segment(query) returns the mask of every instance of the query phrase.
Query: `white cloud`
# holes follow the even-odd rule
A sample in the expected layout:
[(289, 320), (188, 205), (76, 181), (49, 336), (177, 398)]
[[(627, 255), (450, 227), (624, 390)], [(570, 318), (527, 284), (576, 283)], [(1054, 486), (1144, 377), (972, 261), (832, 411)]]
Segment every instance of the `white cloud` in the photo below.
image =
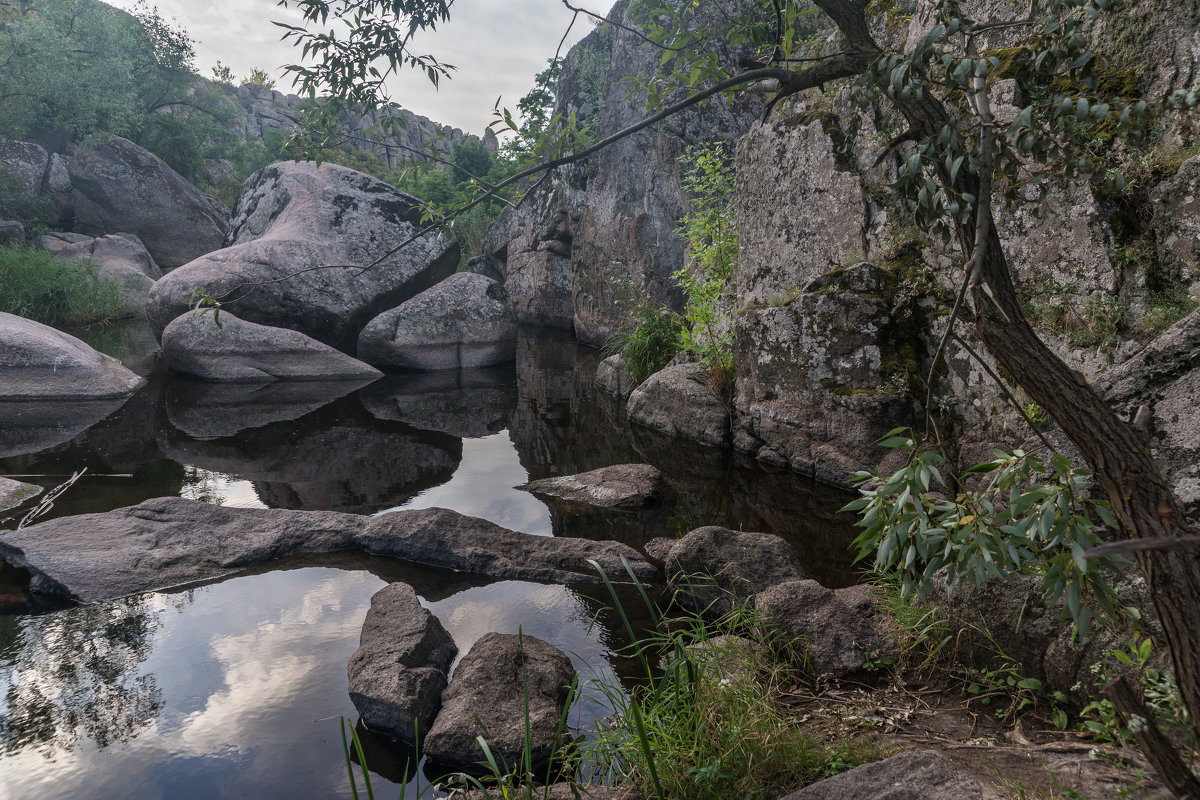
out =
[[(424, 49), (458, 68), (453, 77), (436, 90), (423, 75), (405, 74), (393, 86), (393, 98), (412, 111), (477, 134), (491, 121), (491, 111), (498, 95), (510, 107), (531, 88), (533, 78), (552, 57), (573, 16), (560, 0), (455, 0), (450, 23), (418, 40)], [(300, 53), (279, 39), (281, 31), (270, 22), (296, 18), (294, 9), (283, 10), (272, 0), (154, 0), (164, 16), (176, 19), (197, 41), (197, 66), (205, 76), (219, 59), (240, 77), (260, 67), (279, 77), (283, 65), (296, 62)], [(567, 46), (588, 33), (593, 24), (581, 15), (569, 34)], [(614, 0), (595, 0), (585, 6), (597, 13), (606, 14)], [(129, 9), (136, 0), (109, 0), (113, 5)], [(279, 80), (279, 89), (287, 92), (290, 81)]]

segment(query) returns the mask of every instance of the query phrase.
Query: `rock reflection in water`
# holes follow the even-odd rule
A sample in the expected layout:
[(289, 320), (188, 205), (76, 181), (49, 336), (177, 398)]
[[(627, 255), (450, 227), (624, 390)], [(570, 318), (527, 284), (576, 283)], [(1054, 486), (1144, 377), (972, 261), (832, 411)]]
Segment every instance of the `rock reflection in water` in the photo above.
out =
[(252, 483), (261, 501), (269, 507), (302, 510), (328, 510), (355, 513), (371, 513), (402, 504), (420, 492), (450, 480), (462, 458), (462, 442), (458, 438), (436, 433), (419, 431), (399, 423), (383, 423), (365, 414), (355, 399), (348, 397), (330, 404), (297, 420), (281, 422), (242, 431), (237, 436), (201, 441), (171, 430), (161, 432), (160, 448), (173, 460), (212, 472), (237, 476)]
[(363, 405), (376, 419), (402, 422), (421, 430), (438, 432), (462, 438), (476, 438), (495, 434), (508, 428), (517, 400), (517, 394), (512, 365), (507, 365), (488, 369), (452, 370), (430, 373), (392, 375), (381, 379), (358, 394)]
[(35, 453), (53, 448), (69, 441), (119, 409), (125, 404), (125, 399), (110, 400), (74, 401), (37, 400), (31, 401), (0, 401), (0, 458)]
[(165, 394), (166, 413), (171, 424), (193, 438), (206, 439), (233, 436), (243, 431), (276, 423), (296, 420), (366, 385), (369, 381), (331, 381), (317, 382), (279, 381), (261, 384), (210, 383), (172, 375)]

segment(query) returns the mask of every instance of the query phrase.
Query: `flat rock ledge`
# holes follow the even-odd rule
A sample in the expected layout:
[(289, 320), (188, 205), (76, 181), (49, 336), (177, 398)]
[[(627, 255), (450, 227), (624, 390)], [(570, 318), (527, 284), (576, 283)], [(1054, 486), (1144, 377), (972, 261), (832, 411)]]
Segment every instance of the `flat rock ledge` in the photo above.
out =
[(12, 509), (39, 495), (43, 491), (42, 487), (6, 478), (0, 476), (0, 511)]
[(531, 636), (489, 633), (478, 640), (456, 668), (453, 680), (442, 695), (442, 708), (425, 742), (425, 755), (438, 763), (472, 772), (480, 772), (485, 755), (475, 738), (482, 735), (499, 763), (515, 768), (523, 760), (526, 724), (530, 732), (532, 763), (526, 767), (535, 775), (543, 774), (570, 735), (559, 727), (576, 673), (568, 657), (550, 644)]
[(451, 664), (458, 651), (450, 635), (437, 618), (421, 605), (414, 589), (403, 583), (391, 583), (374, 595), (362, 629), (359, 647), (348, 664), (349, 696), (367, 727), (416, 747), (431, 728), (438, 712)]
[(280, 380), (315, 381), (369, 380), (383, 376), (380, 371), (298, 331), (247, 322), (227, 312), (220, 313), (220, 318), (189, 312), (175, 319), (162, 332), (161, 343), (163, 356), (173, 369), (213, 382), (255, 383)]
[(595, 560), (609, 575), (623, 572), (622, 555), (642, 581), (659, 580), (659, 572), (633, 548), (616, 542), (537, 536), (507, 530), (488, 521), (437, 508), (394, 512), (376, 517), (330, 512), (229, 508), (176, 497), (162, 497), (110, 512), (58, 518), (14, 532), (0, 532), (0, 558), (31, 573), (33, 592), (62, 595), (85, 603), (223, 577), (259, 564), (286, 557), (345, 551), (358, 551), (500, 579), (536, 580), (563, 583), (595, 583), (600, 579), (588, 560)]
[(648, 464), (622, 464), (601, 468), (580, 474), (535, 480), (518, 487), (532, 493), (605, 509), (636, 511), (652, 508), (661, 504), (669, 491), (669, 486), (660, 470)]
[(945, 759), (932, 753), (919, 751), (906, 751), (889, 758), (859, 767), (815, 783), (785, 796), (782, 800), (978, 800), (985, 797), (985, 787), (977, 778), (961, 770)]

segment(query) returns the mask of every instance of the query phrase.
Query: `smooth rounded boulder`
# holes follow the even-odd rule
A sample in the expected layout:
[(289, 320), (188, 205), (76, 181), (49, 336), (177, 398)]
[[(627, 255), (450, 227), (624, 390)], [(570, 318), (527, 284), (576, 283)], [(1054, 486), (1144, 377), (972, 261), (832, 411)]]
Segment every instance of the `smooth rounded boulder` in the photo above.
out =
[(116, 280), (127, 297), (139, 305), (144, 303), (155, 281), (162, 277), (162, 271), (138, 236), (127, 232), (96, 237), (88, 237), (72, 242), (53, 236), (39, 237), (39, 242), (58, 257), (71, 260), (91, 259), (97, 265), (100, 275), (110, 277)]
[[(298, 331), (344, 352), (353, 353), (359, 333), (369, 320), (452, 274), (460, 257), (457, 241), (432, 232), (418, 236), (421, 211), (420, 201), (366, 174), (337, 165), (285, 162), (260, 169), (245, 182), (230, 228), (226, 247), (177, 268), (154, 286), (146, 313), (157, 336), (169, 323), (188, 310), (198, 287), (225, 304), (227, 310), (250, 322)], [(402, 243), (403, 247), (373, 266), (374, 262)]]
[(167, 269), (177, 267), (222, 246), (229, 223), (229, 212), (218, 200), (201, 192), (158, 157), (132, 142), (117, 135), (94, 144), (70, 147), (65, 160), (70, 186), (70, 200), (77, 230), (90, 235), (101, 235), (124, 231), (136, 234), (144, 243), (156, 262)]
[(487, 276), (471, 273), (457, 273), (399, 306), (378, 316), (370, 321), (359, 336), (358, 353), (360, 359), (376, 366), (428, 371), (484, 367), (515, 360), (517, 321), (505, 288)]
[(127, 397), (146, 382), (116, 360), (95, 350), (77, 338), (40, 323), (0, 311), (0, 400), (101, 400)]
[(173, 369), (212, 382), (252, 383), (276, 381), (336, 381), (377, 378), (381, 375), (380, 371), (299, 332), (247, 322), (227, 312), (215, 315), (190, 312), (180, 316), (166, 327), (161, 338), (163, 357)]

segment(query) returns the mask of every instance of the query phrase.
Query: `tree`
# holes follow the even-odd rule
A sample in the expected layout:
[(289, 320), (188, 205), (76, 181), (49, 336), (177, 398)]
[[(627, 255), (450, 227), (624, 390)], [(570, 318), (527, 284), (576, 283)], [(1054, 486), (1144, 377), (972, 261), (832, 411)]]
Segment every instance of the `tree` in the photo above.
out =
[[(821, 51), (802, 46), (813, 22), (794, 0), (761, 0), (762, 15), (750, 24), (733, 17), (723, 31), (696, 31), (686, 23), (694, 5), (643, 0), (647, 41), (663, 49), (663, 63), (687, 97), (663, 95), (664, 108), (639, 124), (590, 145), (568, 136), (545, 163), (515, 175), (513, 181), (584, 158), (613, 141), (724, 91), (753, 82), (773, 88), (768, 110), (787, 97), (844, 78), (883, 99), (907, 123), (908, 129), (891, 144), (905, 154), (902, 185), (911, 191), (920, 224), (956, 243), (964, 271), (952, 317), (969, 317), (977, 337), (1030, 397), (1053, 417), (1084, 458), (1123, 535), (1136, 542), (1134, 552), (1164, 627), (1181, 693), (1195, 730), (1200, 733), (1200, 564), (1197, 551), (1179, 544), (1198, 532), (1186, 523), (1151, 453), (1147, 433), (1117, 417), (1101, 396), (1047, 347), (1024, 317), (992, 212), (993, 189), (999, 180), (1018, 185), (1043, 181), (1054, 174), (1069, 180), (1090, 179), (1096, 166), (1084, 143), (1100, 124), (1141, 138), (1163, 108), (1138, 97), (1105, 98), (1097, 76), (1102, 60), (1089, 49), (1088, 25), (1113, 6), (1112, 0), (1028, 0), (1027, 14), (1005, 23), (977, 22), (964, 15), (956, 0), (934, 0), (935, 27), (907, 53), (878, 43), (867, 21), (868, 0), (812, 0), (824, 23), (836, 30), (835, 44)], [(306, 90), (325, 89), (347, 102), (379, 102), (383, 74), (370, 64), (381, 53), (390, 71), (405, 63), (443, 74), (409, 50), (414, 33), (446, 18), (449, 4), (416, 0), (365, 3), (340, 0), (293, 0), (311, 22), (348, 12), (354, 45), (293, 30), (292, 34), (323, 59), (319, 68), (292, 68)], [(1037, 72), (1047, 92), (1022, 110), (1012, 125), (1000, 127), (990, 109), (986, 86), (1005, 64), (983, 48), (982, 39), (1001, 30), (1016, 31), (1024, 38), (1028, 68)], [(704, 42), (713, 35), (758, 48), (739, 73), (726, 74), (705, 53)], [(383, 46), (371, 47), (367, 36), (383, 36)], [(1178, 105), (1195, 105), (1195, 96), (1176, 98)], [(390, 15), (391, 29), (372, 14)]]

